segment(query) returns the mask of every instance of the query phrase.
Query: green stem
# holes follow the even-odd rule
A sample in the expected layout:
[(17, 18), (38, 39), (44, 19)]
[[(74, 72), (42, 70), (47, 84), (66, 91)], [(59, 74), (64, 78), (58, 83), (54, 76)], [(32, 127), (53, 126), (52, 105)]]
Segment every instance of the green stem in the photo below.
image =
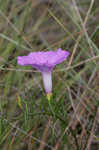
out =
[(51, 112), (55, 119), (55, 115), (56, 116), (52, 106), (51, 104), (51, 100), (48, 100), (49, 107), (51, 111)]

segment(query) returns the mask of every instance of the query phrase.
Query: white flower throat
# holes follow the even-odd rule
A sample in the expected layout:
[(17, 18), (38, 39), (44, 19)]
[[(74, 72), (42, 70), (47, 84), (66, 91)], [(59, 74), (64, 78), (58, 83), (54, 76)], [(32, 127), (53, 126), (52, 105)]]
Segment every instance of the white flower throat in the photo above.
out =
[(46, 72), (42, 72), (43, 80), (44, 86), (46, 93), (51, 93), (52, 89), (52, 72), (50, 71), (44, 71)]

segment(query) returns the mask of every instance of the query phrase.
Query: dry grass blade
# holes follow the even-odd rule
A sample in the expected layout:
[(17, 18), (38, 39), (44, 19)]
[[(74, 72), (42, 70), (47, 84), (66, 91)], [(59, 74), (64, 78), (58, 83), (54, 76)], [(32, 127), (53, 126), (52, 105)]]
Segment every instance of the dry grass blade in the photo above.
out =
[[(88, 42), (90, 48), (91, 56), (94, 56), (93, 48), (92, 48), (89, 38), (85, 25), (87, 24), (85, 24), (87, 20), (85, 20), (85, 23), (83, 23), (80, 13), (76, 4), (76, 1), (74, 0), (72, 0), (73, 4), (78, 16), (81, 23), (82, 27), (84, 31), (84, 33)], [(94, 0), (92, 0), (91, 3), (90, 7), (91, 5), (91, 9), (94, 3)], [(86, 19), (89, 17), (87, 16), (86, 15), (87, 18)], [(88, 13), (89, 15), (89, 10)]]
[[(63, 72), (61, 71), (66, 72), (68, 70), (73, 69), (79, 66), (90, 62), (95, 61), (98, 59), (99, 59), (99, 58), (98, 54), (97, 56), (95, 56), (80, 62), (72, 66), (66, 68), (55, 70), (53, 71), (56, 72)], [(13, 71), (26, 72), (40, 72), (38, 71), (29, 70), (27, 69), (28, 70), (22, 69), (8, 68), (3, 68), (1, 65), (0, 70), (9, 71)]]
[[(52, 118), (50, 117), (46, 126), (42, 137), (42, 141), (46, 142), (48, 136), (48, 132), (49, 128)], [(44, 150), (44, 144), (41, 143), (39, 149), (37, 150)]]
[[(70, 66), (72, 62), (77, 49), (77, 48), (82, 36), (82, 34), (80, 34), (77, 39), (77, 41), (74, 46), (72, 54), (69, 61), (68, 66)], [(94, 0), (92, 0), (90, 3), (90, 5), (85, 18), (84, 22), (84, 26), (86, 26), (90, 13), (92, 8), (94, 4)]]

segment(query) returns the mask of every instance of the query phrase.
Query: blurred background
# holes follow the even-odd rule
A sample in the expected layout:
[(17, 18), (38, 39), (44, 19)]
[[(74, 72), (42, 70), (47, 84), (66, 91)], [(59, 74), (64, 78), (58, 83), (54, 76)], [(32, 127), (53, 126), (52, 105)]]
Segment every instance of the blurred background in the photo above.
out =
[[(99, 150), (99, 0), (26, 0), (0, 0), (0, 150)], [(17, 65), (17, 56), (21, 56), (26, 55), (30, 52), (56, 50), (61, 47), (63, 50), (67, 50), (71, 53), (66, 61), (61, 64), (56, 66), (53, 71), (53, 96), (51, 102), (51, 106), (53, 110), (54, 114), (52, 112), (49, 107), (43, 86), (41, 74), (35, 69), (29, 66), (24, 67)]]

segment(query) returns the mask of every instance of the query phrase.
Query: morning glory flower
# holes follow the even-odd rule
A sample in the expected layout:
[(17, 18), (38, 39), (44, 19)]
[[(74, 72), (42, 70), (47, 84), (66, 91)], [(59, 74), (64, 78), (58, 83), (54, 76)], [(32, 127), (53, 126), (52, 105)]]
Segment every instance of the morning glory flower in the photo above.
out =
[(57, 51), (53, 51), (41, 52), (32, 52), (30, 53), (26, 56), (19, 56), (17, 57), (17, 61), (19, 65), (24, 66), (29, 65), (35, 68), (41, 72), (43, 79), (44, 87), (47, 94), (50, 95), (52, 91), (52, 74), (51, 76), (53, 68), (57, 65), (55, 64), (58, 64), (62, 62), (68, 57), (70, 53), (68, 51), (62, 50), (60, 47)]

